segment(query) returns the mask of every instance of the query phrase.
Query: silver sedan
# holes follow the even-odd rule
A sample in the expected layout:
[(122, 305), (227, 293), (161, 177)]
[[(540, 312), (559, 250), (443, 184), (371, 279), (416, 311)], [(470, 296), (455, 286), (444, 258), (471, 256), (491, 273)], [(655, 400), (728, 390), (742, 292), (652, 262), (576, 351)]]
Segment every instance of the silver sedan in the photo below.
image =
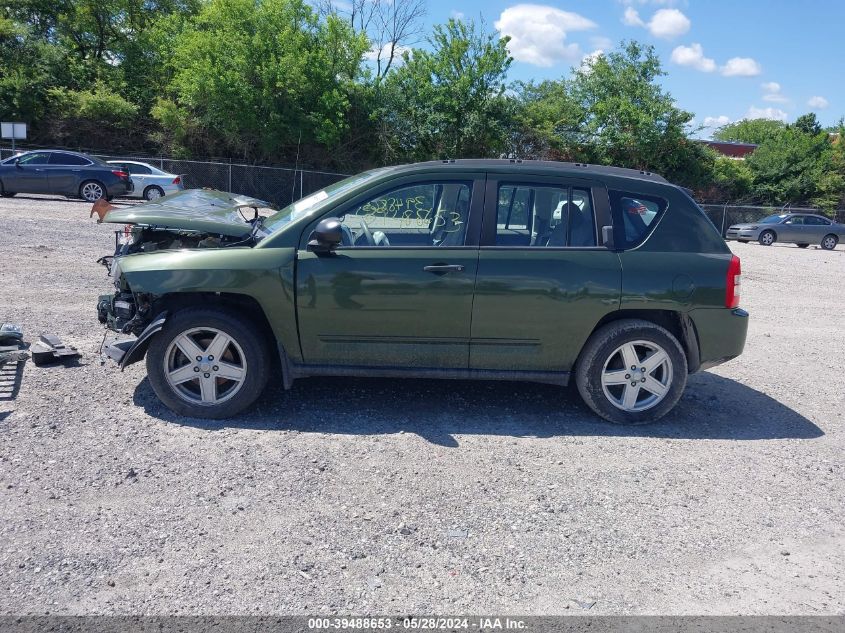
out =
[(108, 162), (113, 165), (125, 166), (129, 170), (134, 186), (134, 191), (126, 197), (143, 198), (150, 201), (168, 194), (183, 190), (184, 184), (180, 175), (171, 174), (144, 162), (128, 160), (113, 160)]
[(833, 250), (841, 240), (845, 239), (845, 225), (836, 223), (823, 216), (803, 213), (785, 213), (766, 217), (754, 223), (738, 224), (729, 227), (726, 234), (726, 239), (742, 242), (758, 241), (762, 245), (769, 246), (777, 242), (793, 243), (804, 249), (811, 244), (817, 244), (826, 250)]

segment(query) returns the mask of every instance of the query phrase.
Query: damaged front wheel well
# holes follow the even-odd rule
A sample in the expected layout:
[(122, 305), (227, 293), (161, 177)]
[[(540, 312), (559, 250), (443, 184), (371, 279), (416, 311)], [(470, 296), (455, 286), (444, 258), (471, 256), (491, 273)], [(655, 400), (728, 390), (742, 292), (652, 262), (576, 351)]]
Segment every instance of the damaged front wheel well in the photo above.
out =
[(156, 301), (156, 312), (167, 311), (171, 314), (183, 309), (200, 307), (219, 308), (233, 311), (236, 315), (249, 318), (255, 325), (259, 334), (266, 339), (267, 343), (275, 347), (275, 339), (269, 322), (263, 309), (255, 298), (250, 296), (236, 293), (195, 292), (189, 293), (168, 294), (158, 297)]

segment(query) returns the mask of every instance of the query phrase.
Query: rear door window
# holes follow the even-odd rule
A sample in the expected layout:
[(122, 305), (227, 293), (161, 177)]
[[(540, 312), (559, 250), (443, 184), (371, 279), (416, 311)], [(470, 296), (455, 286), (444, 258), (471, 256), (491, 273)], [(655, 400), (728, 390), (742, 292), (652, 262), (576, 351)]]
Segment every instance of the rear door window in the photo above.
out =
[(502, 184), (499, 188), (497, 211), (496, 246), (543, 247), (596, 247), (595, 221), (590, 190), (563, 186), (542, 185)]
[(813, 216), (807, 216), (805, 219), (805, 225), (822, 226), (827, 226), (831, 224), (830, 221), (824, 219), (819, 217)]
[(90, 165), (91, 162), (80, 156), (78, 156), (61, 152), (53, 152), (50, 156), (50, 165), (61, 166), (83, 166)]
[(628, 248), (635, 246), (643, 241), (654, 225), (657, 218), (667, 207), (667, 202), (662, 198), (630, 192), (610, 190), (609, 195), (614, 216), (617, 220), (621, 218), (624, 242), (623, 247)]

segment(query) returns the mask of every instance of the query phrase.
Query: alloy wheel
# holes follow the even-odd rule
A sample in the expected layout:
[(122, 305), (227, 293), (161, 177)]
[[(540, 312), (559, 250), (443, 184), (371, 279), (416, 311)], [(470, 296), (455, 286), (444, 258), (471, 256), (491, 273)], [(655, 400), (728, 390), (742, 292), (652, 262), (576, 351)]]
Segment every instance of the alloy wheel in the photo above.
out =
[(622, 344), (610, 354), (603, 367), (601, 377), (602, 389), (608, 400), (616, 407), (627, 412), (639, 412), (652, 408), (661, 402), (669, 392), (672, 382), (672, 363), (668, 354), (662, 347), (651, 341), (639, 340)]
[(837, 244), (837, 240), (832, 236), (828, 236), (823, 240), (822, 244), (823, 248), (829, 250), (833, 250)]
[(88, 202), (95, 202), (104, 196), (103, 188), (97, 182), (87, 182), (82, 188), (82, 195)]
[(194, 328), (185, 331), (176, 336), (167, 348), (164, 357), (164, 372), (168, 384), (179, 397), (188, 403), (206, 406), (218, 405), (234, 397), (243, 386), (247, 373), (247, 364), (245, 355), (241, 347), (234, 338), (222, 331), (214, 328)]

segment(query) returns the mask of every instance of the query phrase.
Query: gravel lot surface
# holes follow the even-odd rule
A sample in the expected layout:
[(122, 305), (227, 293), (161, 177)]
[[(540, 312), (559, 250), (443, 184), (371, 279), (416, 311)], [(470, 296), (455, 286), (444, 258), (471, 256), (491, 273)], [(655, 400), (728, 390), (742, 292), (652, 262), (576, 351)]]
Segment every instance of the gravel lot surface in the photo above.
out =
[(665, 423), (629, 428), (602, 423), (581, 404), (574, 391), (540, 385), (394, 380), (313, 379), (297, 381), (293, 391), (271, 390), (251, 413), (225, 423), (177, 418), (157, 403), (140, 363), (121, 373), (98, 359), (103, 332), (95, 317), (96, 296), (110, 290), (110, 280), (94, 260), (113, 249), (112, 229), (88, 219), (90, 205), (61, 198), (21, 196), (0, 201), (0, 321), (22, 322), (31, 341), (41, 332), (53, 332), (85, 354), (78, 366), (42, 368), (26, 363), (17, 399), (0, 399), (0, 614), (112, 614), (493, 613), (524, 614), (845, 614), (845, 436), (842, 429), (845, 334), (845, 246), (834, 251), (732, 244), (743, 265), (742, 304), (752, 315), (746, 353), (736, 361), (692, 377), (684, 397)]

